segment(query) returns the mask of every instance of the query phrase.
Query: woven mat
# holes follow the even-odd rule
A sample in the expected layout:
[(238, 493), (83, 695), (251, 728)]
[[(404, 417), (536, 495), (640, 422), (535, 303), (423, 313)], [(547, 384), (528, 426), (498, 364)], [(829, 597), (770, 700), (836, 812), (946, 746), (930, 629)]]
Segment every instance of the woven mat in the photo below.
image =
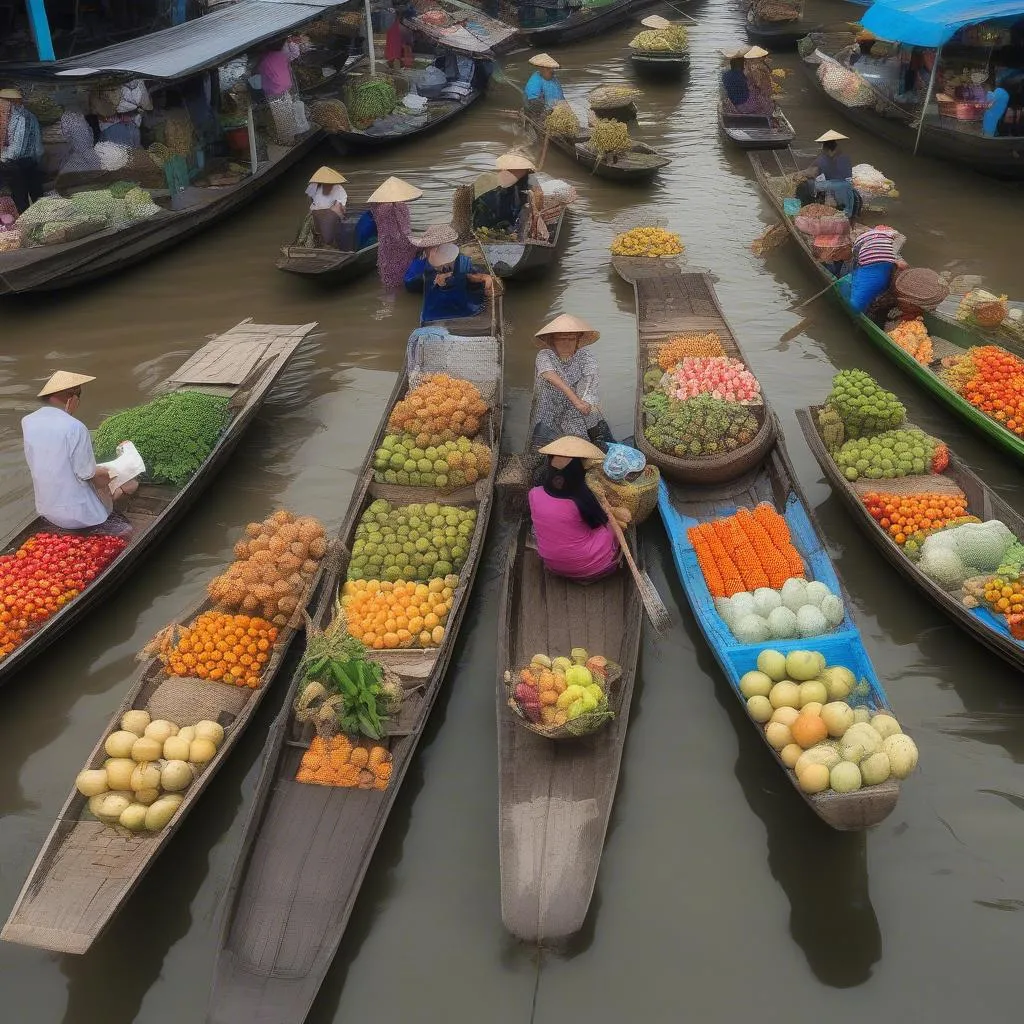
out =
[(202, 720), (220, 721), (223, 714), (230, 721), (237, 717), (254, 691), (248, 688), (193, 678), (171, 676), (162, 681), (148, 701), (146, 709), (154, 719), (164, 719), (181, 726), (193, 725)]
[(930, 493), (954, 495), (963, 495), (963, 491), (953, 479), (943, 474), (930, 474), (928, 475), (916, 475), (892, 479), (873, 480), (861, 478), (851, 483), (852, 490), (860, 497), (873, 492), (900, 495), (923, 493)]

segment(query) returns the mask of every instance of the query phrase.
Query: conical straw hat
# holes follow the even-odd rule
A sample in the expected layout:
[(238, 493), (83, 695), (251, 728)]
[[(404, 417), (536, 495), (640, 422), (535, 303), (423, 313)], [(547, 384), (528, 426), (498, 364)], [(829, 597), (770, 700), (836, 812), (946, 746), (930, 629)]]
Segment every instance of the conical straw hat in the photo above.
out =
[(321, 166), (309, 180), (310, 183), (334, 185), (345, 183), (347, 179), (341, 174), (335, 170), (327, 166)]
[(429, 226), (421, 236), (409, 235), (408, 240), (419, 249), (426, 249), (451, 243), (458, 242), (458, 232), (448, 223), (440, 223)]
[(95, 377), (62, 370), (54, 373), (47, 381), (37, 397), (43, 397), (72, 389), (93, 381)]
[(510, 171), (504, 170), (496, 172), (497, 184), (499, 187), (508, 188), (515, 184), (519, 180), (517, 176)]
[(386, 179), (368, 199), (369, 203), (397, 203), (411, 201), (419, 198), (423, 195), (423, 191), (399, 178), (393, 176)]
[(445, 243), (431, 248), (427, 255), (428, 262), (432, 267), (437, 268), (443, 267), (453, 263), (459, 258), (459, 249), (457, 245), (453, 243)]
[(19, 89), (15, 88), (5, 88), (0, 90), (0, 99), (11, 100), (23, 100), (23, 95)]
[(599, 448), (588, 440), (574, 436), (564, 436), (539, 449), (539, 453), (543, 455), (576, 458), (601, 460), (605, 459), (605, 453)]
[(753, 60), (769, 56), (769, 52), (763, 48), (755, 45), (749, 49), (744, 54), (744, 58)]
[(520, 153), (510, 151), (496, 158), (495, 163), (495, 169), (509, 171), (520, 171), (535, 172), (536, 168), (529, 158)]
[(822, 143), (832, 141), (839, 141), (848, 139), (848, 137), (834, 130), (828, 130), (814, 141), (818, 143)]
[(662, 30), (672, 27), (672, 23), (667, 19), (661, 16), (656, 15), (652, 15), (641, 20), (640, 24), (648, 28)]
[(534, 335), (543, 343), (547, 343), (547, 335), (566, 333), (574, 333), (582, 335), (579, 343), (582, 347), (596, 342), (601, 334), (582, 319), (569, 314), (561, 314)]
[(478, 198), (482, 195), (500, 186), (506, 187), (513, 182), (503, 180), (502, 176), (507, 174), (511, 180), (516, 178), (508, 172), (489, 171), (481, 174), (477, 177), (474, 183), (474, 197)]
[(560, 67), (559, 63), (547, 53), (541, 53), (535, 55), (529, 59), (528, 63), (536, 67), (556, 69)]

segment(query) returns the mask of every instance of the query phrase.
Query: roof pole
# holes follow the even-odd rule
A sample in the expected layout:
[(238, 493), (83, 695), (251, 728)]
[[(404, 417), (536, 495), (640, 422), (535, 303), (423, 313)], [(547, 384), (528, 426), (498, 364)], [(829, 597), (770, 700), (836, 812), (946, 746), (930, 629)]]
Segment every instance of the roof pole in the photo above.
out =
[(370, 66), (370, 72), (371, 76), (375, 76), (375, 48), (372, 23), (371, 4), (371, 0), (364, 0), (365, 12), (365, 22), (367, 41), (367, 47)]
[(55, 61), (55, 56), (44, 0), (25, 0), (30, 27), (37, 51), (39, 61)]
[(927, 110), (933, 94), (935, 84), (942, 51), (942, 44), (936, 50), (935, 56), (931, 73), (922, 110), (915, 142), (913, 153), (916, 157), (923, 129)]

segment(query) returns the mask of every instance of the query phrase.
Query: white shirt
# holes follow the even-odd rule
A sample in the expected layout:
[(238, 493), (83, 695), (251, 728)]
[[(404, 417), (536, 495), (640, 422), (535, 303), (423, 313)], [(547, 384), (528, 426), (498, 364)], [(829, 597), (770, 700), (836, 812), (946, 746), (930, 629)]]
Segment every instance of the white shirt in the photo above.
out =
[(311, 198), (310, 210), (316, 210), (331, 209), (335, 203), (339, 203), (343, 206), (347, 206), (347, 193), (341, 185), (334, 185), (325, 193), (321, 191), (321, 186), (315, 183), (310, 183), (306, 190), (306, 195)]
[(98, 525), (108, 518), (108, 511), (89, 482), (97, 471), (90, 433), (84, 424), (59, 408), (47, 405), (24, 417), (22, 423), (25, 457), (32, 476), (37, 513), (62, 529), (82, 529)]

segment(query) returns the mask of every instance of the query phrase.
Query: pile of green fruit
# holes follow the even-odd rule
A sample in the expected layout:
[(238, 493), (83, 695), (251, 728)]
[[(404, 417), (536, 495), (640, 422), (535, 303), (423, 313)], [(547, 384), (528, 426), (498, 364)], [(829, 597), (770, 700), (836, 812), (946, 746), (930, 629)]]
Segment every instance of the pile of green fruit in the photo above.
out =
[(432, 487), (442, 491), (454, 490), (474, 483), (489, 474), (491, 467), (491, 452), (486, 444), (463, 437), (426, 448), (417, 447), (413, 435), (403, 434), (387, 434), (374, 455), (374, 478), (379, 482), (410, 486)]
[(883, 389), (865, 371), (855, 369), (842, 371), (833, 378), (833, 387), (826, 404), (837, 412), (843, 424), (846, 437), (851, 438), (863, 437), (896, 428), (904, 422), (906, 413), (905, 407), (894, 394)]
[(592, 126), (590, 140), (591, 147), (600, 155), (628, 152), (632, 147), (632, 143), (627, 126), (623, 122), (612, 119), (596, 118)]
[(398, 104), (397, 94), (394, 86), (389, 80), (379, 77), (355, 86), (352, 90), (347, 105), (347, 112), (352, 123), (361, 128), (365, 128), (377, 120), (390, 114)]
[(559, 101), (546, 116), (544, 126), (546, 132), (551, 135), (562, 136), (574, 136), (579, 132), (580, 126), (579, 121), (570, 105), (565, 101)]
[(105, 419), (92, 434), (96, 462), (108, 462), (116, 456), (118, 444), (125, 440), (131, 441), (139, 451), (147, 467), (146, 478), (154, 482), (181, 486), (195, 473), (213, 449), (227, 420), (228, 398), (189, 391), (175, 391), (140, 406), (128, 409)]
[(835, 453), (835, 461), (848, 480), (854, 481), (862, 477), (869, 479), (892, 479), (911, 475), (928, 473), (937, 443), (935, 439), (916, 428), (885, 431), (870, 437), (856, 438), (846, 441)]
[(647, 394), (643, 401), (646, 418), (644, 433), (648, 442), (660, 451), (681, 458), (690, 458), (725, 454), (750, 443), (757, 434), (759, 423), (749, 407), (703, 395), (683, 401), (670, 398), (662, 392)]
[(379, 498), (366, 508), (357, 527), (347, 578), (351, 580), (363, 579), (425, 581), (459, 572), (466, 560), (477, 516), (475, 509), (431, 503), (396, 506)]

